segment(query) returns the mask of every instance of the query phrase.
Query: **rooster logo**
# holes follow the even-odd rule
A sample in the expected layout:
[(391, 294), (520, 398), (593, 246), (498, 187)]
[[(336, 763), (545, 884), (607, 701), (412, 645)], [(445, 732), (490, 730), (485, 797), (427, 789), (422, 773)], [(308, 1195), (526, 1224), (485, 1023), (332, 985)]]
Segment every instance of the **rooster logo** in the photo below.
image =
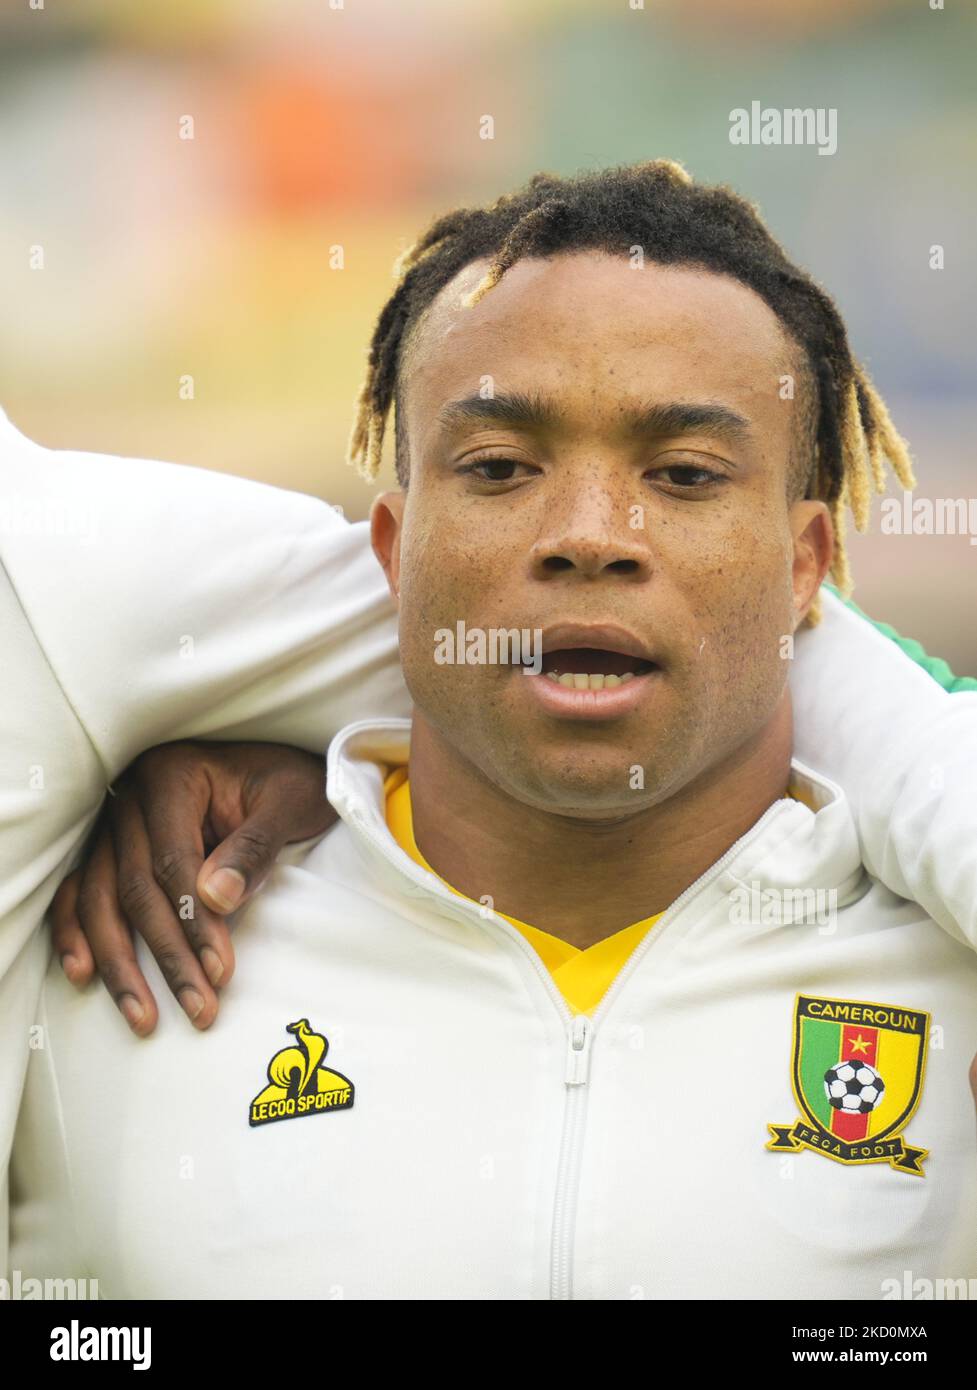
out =
[(285, 1031), (295, 1037), (296, 1045), (288, 1046), (275, 1053), (267, 1067), (268, 1084), (251, 1103), (249, 1121), (251, 1127), (325, 1111), (350, 1108), (354, 1099), (354, 1086), (348, 1077), (321, 1065), (329, 1048), (326, 1037), (313, 1031), (307, 1018), (301, 1018), (296, 1022), (288, 1024)]

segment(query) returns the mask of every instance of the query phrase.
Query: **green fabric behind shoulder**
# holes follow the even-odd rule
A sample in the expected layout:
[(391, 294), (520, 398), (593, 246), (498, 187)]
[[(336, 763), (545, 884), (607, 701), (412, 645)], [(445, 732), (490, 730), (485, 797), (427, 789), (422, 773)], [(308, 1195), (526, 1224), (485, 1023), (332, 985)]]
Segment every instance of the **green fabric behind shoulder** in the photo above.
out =
[(977, 691), (977, 679), (970, 677), (957, 677), (945, 661), (928, 655), (920, 643), (912, 639), (901, 636), (891, 625), (874, 620), (849, 599), (844, 598), (833, 584), (826, 582), (825, 586), (848, 607), (869, 622), (887, 637), (894, 641), (910, 658), (924, 669), (948, 692)]

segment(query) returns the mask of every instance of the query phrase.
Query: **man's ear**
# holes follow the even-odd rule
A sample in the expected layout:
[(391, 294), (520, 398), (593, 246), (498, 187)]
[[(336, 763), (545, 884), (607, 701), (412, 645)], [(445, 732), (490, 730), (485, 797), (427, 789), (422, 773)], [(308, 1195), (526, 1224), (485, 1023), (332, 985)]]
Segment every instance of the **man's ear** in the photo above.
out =
[(793, 542), (792, 582), (795, 616), (795, 631), (806, 616), (822, 582), (828, 572), (834, 553), (834, 532), (829, 511), (825, 503), (817, 500), (803, 500), (794, 504), (790, 511), (790, 520)]
[(401, 491), (392, 491), (379, 494), (372, 503), (370, 514), (371, 542), (375, 553), (385, 573), (391, 593), (395, 601), (399, 601), (400, 575), (400, 552), (406, 494)]

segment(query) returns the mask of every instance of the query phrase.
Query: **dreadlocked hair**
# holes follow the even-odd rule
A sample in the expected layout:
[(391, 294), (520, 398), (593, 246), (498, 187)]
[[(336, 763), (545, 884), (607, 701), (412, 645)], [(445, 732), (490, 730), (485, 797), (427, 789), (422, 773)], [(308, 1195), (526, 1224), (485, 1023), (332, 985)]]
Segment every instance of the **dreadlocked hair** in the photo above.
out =
[[(483, 208), (458, 208), (439, 217), (395, 262), (396, 288), (380, 312), (369, 347), (367, 373), (359, 394), (347, 459), (370, 481), (377, 475), (391, 402), (397, 415), (397, 479), (407, 485), (407, 449), (397, 398), (403, 344), (439, 291), (467, 264), (488, 257), (490, 264), (481, 281), (461, 303), (468, 308), (478, 303), (519, 259), (592, 249), (630, 257), (638, 247), (645, 258), (659, 264), (694, 266), (731, 276), (755, 291), (770, 306), (805, 357), (809, 375), (808, 439), (800, 463), (798, 495), (827, 503), (837, 538), (830, 574), (843, 595), (851, 592), (852, 582), (845, 544), (846, 513), (850, 510), (857, 531), (867, 528), (872, 493), (886, 490), (886, 463), (906, 490), (916, 486), (909, 452), (863, 367), (851, 355), (844, 323), (830, 296), (790, 261), (753, 206), (728, 187), (697, 184), (680, 164), (662, 159), (565, 177), (541, 171), (520, 189)], [(820, 615), (816, 601), (806, 621), (816, 623)]]

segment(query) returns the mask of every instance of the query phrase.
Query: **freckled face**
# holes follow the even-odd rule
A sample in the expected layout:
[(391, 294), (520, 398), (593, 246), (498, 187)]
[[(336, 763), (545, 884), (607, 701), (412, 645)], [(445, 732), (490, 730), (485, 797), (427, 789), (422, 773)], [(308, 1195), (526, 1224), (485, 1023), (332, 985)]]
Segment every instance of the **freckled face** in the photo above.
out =
[[(458, 308), (459, 297), (479, 283), (488, 262), (470, 264), (441, 292), (417, 330), (404, 381), (411, 474), (391, 571), (399, 588), (401, 654), (406, 680), (420, 716), (503, 790), (524, 802), (573, 815), (628, 813), (674, 794), (762, 731), (782, 699), (788, 675), (779, 640), (794, 629), (791, 514), (786, 483), (794, 407), (779, 398), (779, 377), (790, 369), (791, 347), (775, 315), (754, 292), (730, 278), (686, 267), (632, 267), (626, 258), (587, 252), (519, 261), (474, 308)], [(438, 665), (435, 632), (461, 621), (470, 629), (596, 625), (624, 632), (650, 663), (634, 694), (587, 713), (511, 665)], [(546, 403), (546, 420), (524, 421), (445, 412), (450, 403), (494, 393), (496, 403), (516, 392)], [(552, 651), (542, 667), (591, 660)], [(635, 791), (629, 768), (642, 767), (645, 791)], [(596, 647), (628, 646), (605, 637)]]

